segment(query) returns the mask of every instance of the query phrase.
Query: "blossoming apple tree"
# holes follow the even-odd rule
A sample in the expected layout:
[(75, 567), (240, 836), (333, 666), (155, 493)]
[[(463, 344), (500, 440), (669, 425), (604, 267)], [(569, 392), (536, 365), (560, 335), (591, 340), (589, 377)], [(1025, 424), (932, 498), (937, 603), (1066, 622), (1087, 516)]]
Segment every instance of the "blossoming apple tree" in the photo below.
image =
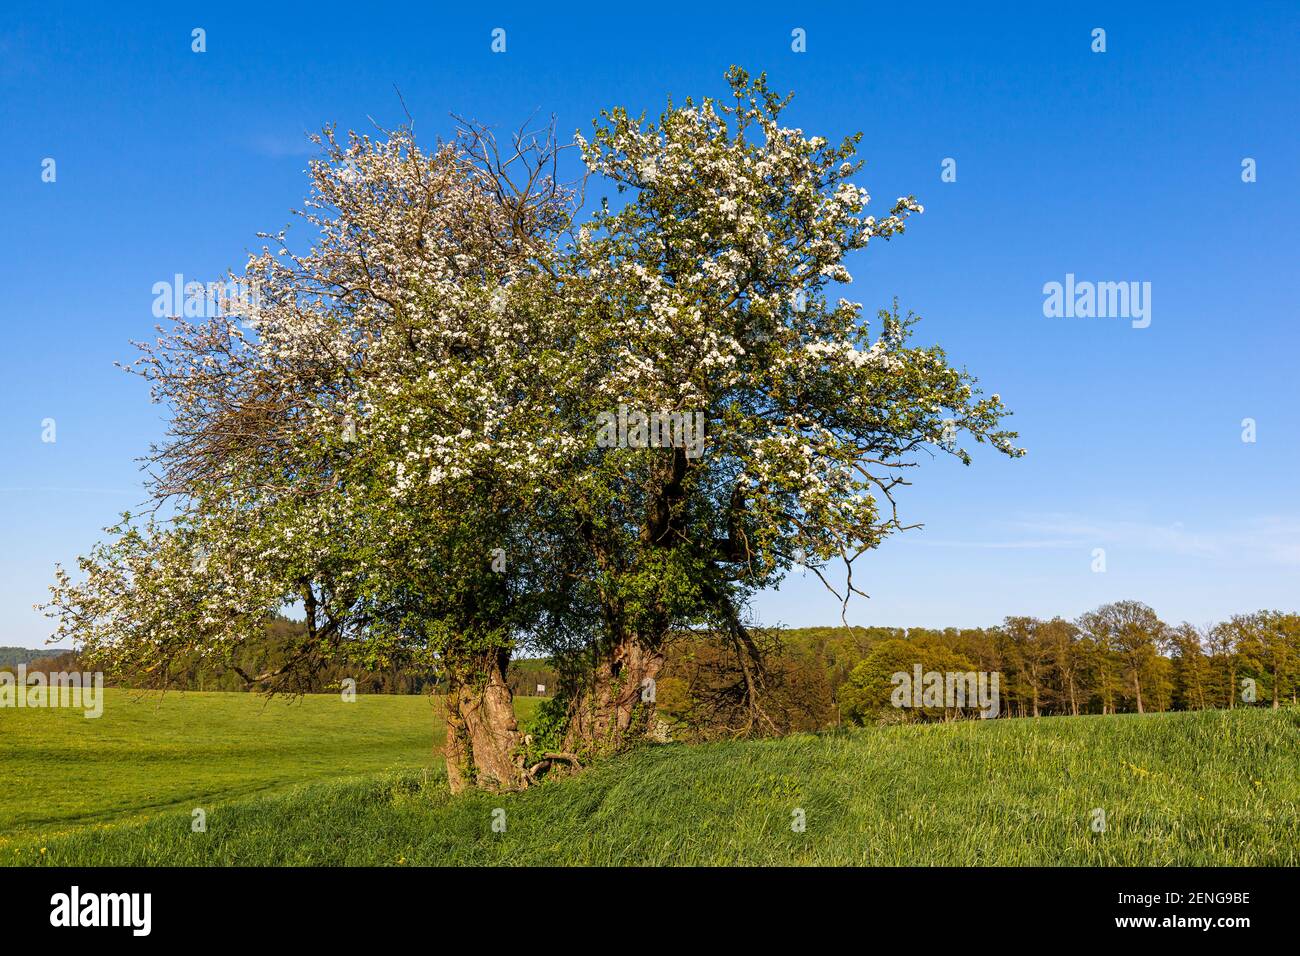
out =
[(590, 667), (573, 682), (569, 746), (606, 747), (646, 732), (653, 705), (645, 693), (660, 665), (662, 641), (674, 626), (710, 626), (734, 642), (756, 726), (768, 722), (761, 706), (762, 661), (742, 614), (750, 594), (778, 582), (797, 560), (822, 577), (832, 561), (846, 569), (840, 599), (853, 592), (852, 561), (903, 526), (892, 494), (925, 449), (940, 449), (970, 461), (959, 435), (1018, 456), (999, 396), (981, 397), (969, 375), (949, 364), (942, 349), (910, 344), (914, 318), (885, 310), (873, 331), (858, 304), (833, 295), (851, 279), (845, 259), (871, 242), (899, 236), (920, 206), (912, 196), (899, 198), (880, 219), (865, 213), (869, 194), (851, 181), (862, 165), (853, 158), (860, 134), (836, 146), (781, 123), (788, 100), (770, 92), (765, 79), (731, 69), (731, 100), (686, 101), (649, 124), (620, 108), (606, 112), (580, 144), (589, 170), (612, 181), (629, 199), (616, 210), (607, 203), (581, 231), (567, 263), (569, 310), (585, 333), (586, 422), (619, 405), (705, 415), (705, 454), (693, 458), (682, 448), (607, 449), (577, 475), (569, 500), (592, 555), (604, 627)]
[[(579, 223), (575, 192), (560, 185), (554, 137), (522, 131), (503, 144), (480, 126), (426, 153), (405, 129), (378, 139), (324, 133), (303, 218), (315, 239), (297, 254), (282, 232), (249, 261), (244, 278), (259, 294), (248, 314), (177, 323), (143, 348), (136, 367), (171, 414), (167, 437), (147, 455), (153, 504), (143, 520), (127, 516), (72, 574), (58, 569), (50, 611), (92, 664), (164, 683), (171, 663), (196, 656), (228, 663), (284, 607), (301, 609), (306, 635), (280, 667), (243, 676), (254, 687), (294, 691), (303, 674), (324, 664), (436, 666), (447, 678), (447, 767), (453, 789), (526, 787), (545, 768), (619, 749), (654, 731), (654, 680), (672, 631), (697, 626), (725, 635), (737, 654), (753, 731), (777, 730), (763, 709), (764, 657), (746, 621), (748, 599), (802, 562), (847, 601), (854, 560), (903, 527), (893, 493), (927, 449), (969, 458), (959, 436), (1017, 455), (999, 396), (984, 397), (939, 348), (912, 344), (913, 318), (887, 309), (872, 329), (858, 304), (839, 296), (851, 254), (901, 234), (920, 204), (904, 196), (880, 219), (866, 214), (854, 137), (836, 146), (781, 123), (789, 99), (733, 68), (730, 99), (671, 105), (654, 124), (611, 109), (578, 144), (589, 172), (622, 195)], [(554, 656), (563, 674), (561, 729), (544, 750), (519, 733), (505, 676), (511, 652), (526, 644)], [(599, 427), (618, 407), (703, 417), (703, 455), (681, 446), (608, 447)], [(846, 571), (842, 585), (826, 578), (837, 561)]]
[(539, 496), (570, 438), (534, 418), (569, 377), (558, 317), (537, 305), (550, 302), (552, 234), (566, 224), (571, 197), (545, 172), (550, 140), (522, 134), (492, 168), (478, 162), (471, 146), (496, 141), (472, 128), (462, 139), (426, 154), (404, 129), (378, 141), (356, 135), (341, 143), (327, 130), (303, 216), (318, 238), (303, 255), (289, 251), (284, 233), (248, 263), (246, 278), (259, 292), (250, 314), (177, 324), (143, 349), (136, 367), (171, 414), (167, 439), (148, 455), (154, 504), (147, 521), (125, 520), (82, 564), (79, 580), (59, 569), (51, 607), (88, 659), (138, 677), (164, 680), (169, 663), (190, 656), (230, 663), (238, 646), (259, 636), (269, 614), (296, 604), (305, 615), (306, 636), (283, 666), (244, 679), (267, 690), (295, 690), (302, 675), (327, 662), (364, 668), (406, 663), (437, 667), (447, 678), (448, 770), (453, 786), (519, 787), (527, 774), (504, 672), (516, 637), (561, 622), (576, 606), (569, 583), (559, 579)]

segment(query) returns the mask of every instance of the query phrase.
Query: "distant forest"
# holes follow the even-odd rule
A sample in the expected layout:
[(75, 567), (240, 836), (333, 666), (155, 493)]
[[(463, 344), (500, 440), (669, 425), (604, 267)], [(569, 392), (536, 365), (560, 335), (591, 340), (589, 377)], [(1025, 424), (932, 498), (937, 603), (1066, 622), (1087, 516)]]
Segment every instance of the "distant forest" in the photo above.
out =
[(51, 651), (47, 649), (35, 649), (29, 648), (0, 646), (0, 669), (15, 667), (20, 664), (26, 664), (36, 660), (45, 659), (51, 657)]
[[(999, 673), (1002, 716), (1040, 716), (1188, 710), (1296, 703), (1300, 687), (1300, 615), (1271, 611), (1243, 614), (1210, 626), (1168, 625), (1141, 602), (1122, 600), (1068, 620), (1014, 616), (990, 628), (828, 627), (754, 630), (764, 664), (762, 674), (753, 674), (764, 721), (756, 727), (735, 649), (719, 634), (681, 631), (667, 644), (665, 664), (655, 685), (657, 712), (678, 738), (703, 739), (750, 734), (813, 731), (844, 724), (971, 717), (973, 710), (899, 710), (890, 706), (891, 674), (920, 665), (924, 671)], [(241, 675), (272, 670), (301, 646), (304, 630), (300, 623), (280, 618), (269, 623), (263, 643), (242, 647), (231, 662), (175, 667), (165, 683), (178, 689), (236, 691), (247, 689)], [(366, 667), (324, 667), (297, 689), (305, 693), (334, 692), (345, 678), (355, 679), (359, 693), (417, 694), (444, 690), (436, 670), (406, 667), (390, 662), (370, 662)], [(560, 676), (546, 659), (514, 659), (507, 674), (512, 691), (518, 696), (553, 696)], [(19, 663), (54, 671), (79, 669), (75, 654), (0, 647), (0, 661), (11, 669)]]
[[(230, 660), (219, 662), (194, 660), (174, 666), (155, 682), (156, 686), (179, 690), (242, 692), (250, 689), (242, 674), (258, 674), (275, 670), (301, 650), (306, 637), (306, 629), (302, 622), (286, 618), (277, 618), (268, 622), (263, 640), (246, 644), (238, 649)], [(409, 694), (438, 693), (444, 689), (435, 667), (424, 668), (391, 661), (369, 660), (357, 662), (354, 666), (327, 665), (304, 677), (294, 690), (299, 693), (324, 693), (337, 691), (348, 677), (355, 680), (357, 693)], [(0, 647), (0, 670), (13, 670), (19, 664), (26, 664), (28, 671), (78, 671), (82, 666), (75, 651)], [(510, 684), (517, 695), (538, 696), (537, 685), (545, 685), (548, 697), (555, 685), (554, 671), (543, 660), (520, 660), (512, 662)], [(122, 686), (110, 672), (104, 676), (109, 686)]]
[[(1121, 600), (1069, 620), (1013, 616), (994, 628), (959, 628), (822, 627), (770, 632), (764, 707), (777, 732), (814, 731), (838, 725), (955, 719), (974, 716), (978, 709), (900, 709), (891, 705), (891, 675), (921, 666), (922, 671), (998, 673), (1000, 680), (1000, 716), (1021, 717), (1155, 712), (1295, 704), (1300, 693), (1300, 615), (1271, 611), (1242, 614), (1209, 626), (1167, 624), (1141, 602)], [(699, 739), (747, 732), (749, 719), (736, 692), (735, 655), (708, 638), (675, 644), (658, 682), (658, 710)]]

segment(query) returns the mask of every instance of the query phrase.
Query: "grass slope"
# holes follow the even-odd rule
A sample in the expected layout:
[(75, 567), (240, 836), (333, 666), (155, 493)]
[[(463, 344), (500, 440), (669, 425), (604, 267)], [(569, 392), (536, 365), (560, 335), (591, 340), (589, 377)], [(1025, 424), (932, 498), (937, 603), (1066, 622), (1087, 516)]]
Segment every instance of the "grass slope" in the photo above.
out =
[[(209, 812), (207, 833), (191, 833), (189, 813), (163, 813), (146, 822), (65, 835), (0, 851), (0, 862), (93, 865), (498, 864), (1231, 865), (1300, 863), (1300, 712), (1247, 711), (1016, 720), (866, 729), (847, 733), (692, 747), (670, 745), (646, 749), (517, 795), (449, 797), (439, 772), (385, 774), (362, 780), (310, 784), (287, 793), (223, 804)], [(1091, 829), (1094, 807), (1106, 811), (1105, 832)], [(792, 830), (795, 809), (805, 811), (806, 831)], [(496, 810), (505, 811), (505, 832), (493, 832)]]

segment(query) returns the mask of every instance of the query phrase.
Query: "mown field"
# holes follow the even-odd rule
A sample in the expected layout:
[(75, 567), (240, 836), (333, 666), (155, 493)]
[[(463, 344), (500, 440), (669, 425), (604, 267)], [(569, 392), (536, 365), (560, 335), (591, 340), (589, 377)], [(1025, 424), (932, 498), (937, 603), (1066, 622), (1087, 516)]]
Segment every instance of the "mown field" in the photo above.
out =
[[(426, 698), (364, 697), (345, 707), (332, 697), (269, 703), (245, 695), (189, 694), (162, 702), (111, 703), (103, 719), (70, 726), (58, 711), (0, 712), (0, 757), (6, 788), (0, 800), (0, 862), (15, 864), (244, 865), (649, 864), (1074, 865), (1300, 865), (1300, 714), (1293, 709), (1016, 720), (876, 728), (767, 741), (649, 748), (520, 794), (450, 797), (433, 754), (434, 704)], [(190, 809), (207, 807), (207, 833), (192, 833)]]
[[(383, 771), (422, 771), (439, 766), (444, 727), (439, 702), (427, 696), (360, 695), (350, 704), (336, 694), (270, 699), (248, 694), (188, 692), (162, 695), (109, 688), (102, 717), (90, 720), (74, 709), (0, 709), (0, 856), (13, 855), (10, 847), (27, 835), (51, 838), (61, 832), (134, 820), (168, 810), (190, 810), (254, 795), (270, 794), (311, 781), (336, 780)], [(519, 704), (521, 713), (531, 713), (537, 701), (525, 698)]]

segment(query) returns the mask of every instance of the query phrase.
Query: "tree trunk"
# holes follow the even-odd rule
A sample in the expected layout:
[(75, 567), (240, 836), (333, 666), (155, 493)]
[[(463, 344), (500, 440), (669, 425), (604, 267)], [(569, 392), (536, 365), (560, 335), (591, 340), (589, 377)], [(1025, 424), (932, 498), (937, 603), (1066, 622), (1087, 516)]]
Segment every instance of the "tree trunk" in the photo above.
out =
[(625, 634), (607, 647), (593, 669), (576, 677), (571, 691), (565, 749), (587, 758), (615, 753), (651, 735), (655, 728), (654, 681), (665, 660), (657, 645), (641, 641), (635, 634)]
[(1141, 693), (1140, 682), (1136, 670), (1134, 671), (1134, 685), (1136, 700), (1137, 711), (1140, 715), (1144, 713), (1143, 703)]
[(512, 692), (504, 677), (509, 660), (508, 650), (498, 649), (475, 661), (458, 662), (449, 667), (449, 688), (446, 698), (447, 737), (444, 751), (449, 782), (453, 794), (474, 787), (495, 791), (523, 789), (526, 781), (522, 757), (517, 754), (520, 736), (513, 708)]

